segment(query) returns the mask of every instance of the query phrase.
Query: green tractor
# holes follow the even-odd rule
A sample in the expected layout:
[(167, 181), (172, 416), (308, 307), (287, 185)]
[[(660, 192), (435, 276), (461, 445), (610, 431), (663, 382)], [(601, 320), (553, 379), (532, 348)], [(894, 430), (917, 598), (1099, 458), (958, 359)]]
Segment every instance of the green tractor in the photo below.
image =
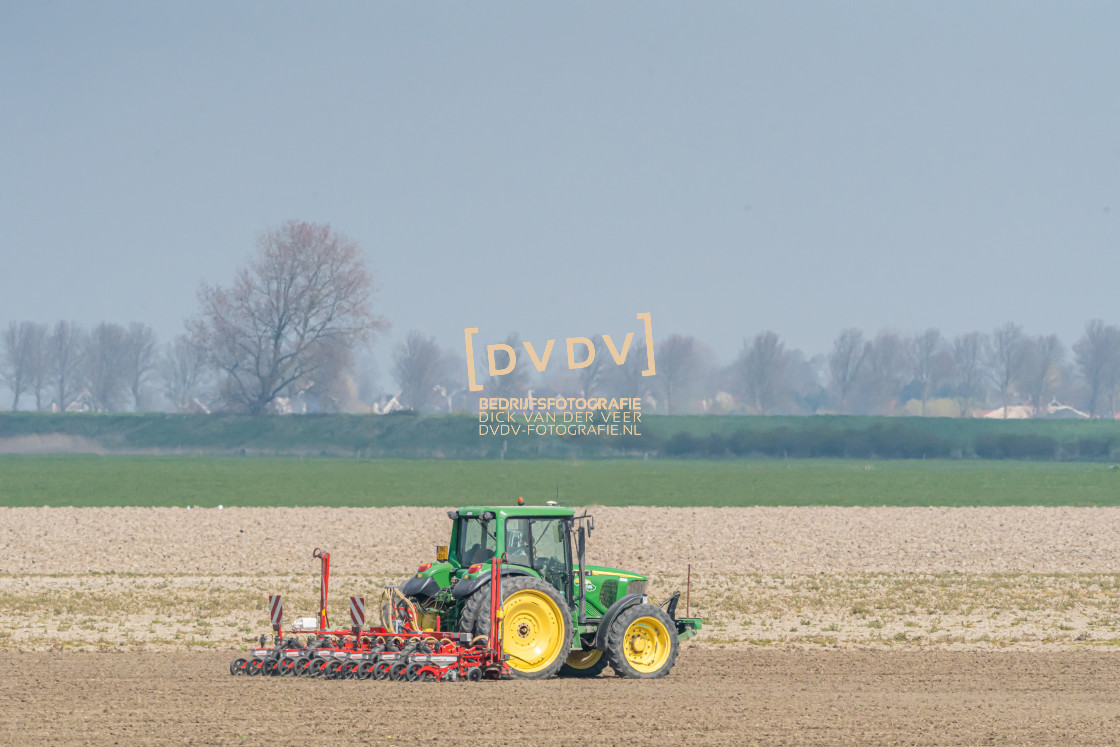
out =
[(514, 677), (540, 679), (555, 676), (594, 677), (609, 664), (617, 675), (630, 678), (658, 678), (667, 675), (676, 660), (679, 640), (693, 636), (702, 627), (700, 618), (676, 617), (679, 590), (660, 605), (649, 603), (645, 576), (613, 568), (587, 565), (585, 555), (586, 541), (595, 525), (592, 517), (549, 502), (549, 506), (473, 506), (447, 512), (453, 523), (449, 545), (437, 547), (437, 561), (425, 563), (398, 590), (414, 605), (423, 629), (441, 628), (479, 636), (490, 634), (490, 560), (500, 557), (503, 645)]

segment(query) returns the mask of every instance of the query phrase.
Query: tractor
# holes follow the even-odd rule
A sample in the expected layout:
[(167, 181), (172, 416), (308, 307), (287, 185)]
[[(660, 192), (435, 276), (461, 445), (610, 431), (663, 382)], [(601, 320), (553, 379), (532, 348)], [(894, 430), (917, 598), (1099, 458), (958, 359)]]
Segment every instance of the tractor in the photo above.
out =
[[(586, 564), (586, 544), (595, 523), (592, 517), (551, 501), (545, 506), (528, 506), (520, 498), (517, 506), (470, 506), (447, 512), (452, 524), (449, 544), (437, 546), (435, 561), (422, 563), (415, 574), (398, 587), (402, 599), (414, 608), (422, 629), (453, 630), (477, 636), (489, 636), (492, 619), (501, 619), (501, 637), (512, 677), (540, 680), (554, 676), (595, 677), (609, 665), (618, 676), (645, 679), (665, 677), (675, 663), (679, 640), (692, 637), (702, 626), (699, 618), (676, 615), (679, 590), (659, 605), (649, 602), (646, 576), (614, 568)], [(491, 567), (494, 557), (500, 561), (500, 615), (491, 615)]]

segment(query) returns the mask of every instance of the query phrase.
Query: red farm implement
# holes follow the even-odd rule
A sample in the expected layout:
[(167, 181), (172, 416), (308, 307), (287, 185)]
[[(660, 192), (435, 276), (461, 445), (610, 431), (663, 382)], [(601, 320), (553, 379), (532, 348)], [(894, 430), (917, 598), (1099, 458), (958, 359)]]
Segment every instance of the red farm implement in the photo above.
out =
[(321, 561), (320, 602), (317, 617), (298, 619), (286, 633), (283, 628), (283, 605), (280, 595), (269, 596), (270, 619), (274, 633), (272, 647), (267, 647), (268, 636), (263, 634), (251, 657), (234, 659), (229, 666), (232, 675), (447, 682), (503, 678), (509, 675), (508, 655), (502, 653), (501, 560), (496, 558), (491, 569), (489, 635), (473, 636), (469, 633), (441, 631), (438, 616), (432, 629), (422, 629), (418, 612), (412, 601), (392, 587), (382, 592), (381, 626), (365, 626), (365, 600), (360, 597), (350, 597), (350, 629), (330, 628), (327, 612), (327, 601), (329, 593), (330, 554), (316, 549), (313, 556)]

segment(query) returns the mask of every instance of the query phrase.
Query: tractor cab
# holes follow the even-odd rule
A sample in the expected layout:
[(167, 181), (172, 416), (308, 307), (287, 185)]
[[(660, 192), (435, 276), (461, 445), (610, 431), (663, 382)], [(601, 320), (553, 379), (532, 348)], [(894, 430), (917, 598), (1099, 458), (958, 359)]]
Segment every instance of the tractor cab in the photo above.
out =
[(573, 600), (575, 575), (571, 537), (573, 533), (574, 510), (562, 507), (470, 507), (448, 512), (454, 522), (446, 559), (455, 570), (452, 575), (461, 579), (482, 574), (493, 557), (502, 557), (508, 574), (523, 570), (542, 578), (564, 593), (570, 605)]

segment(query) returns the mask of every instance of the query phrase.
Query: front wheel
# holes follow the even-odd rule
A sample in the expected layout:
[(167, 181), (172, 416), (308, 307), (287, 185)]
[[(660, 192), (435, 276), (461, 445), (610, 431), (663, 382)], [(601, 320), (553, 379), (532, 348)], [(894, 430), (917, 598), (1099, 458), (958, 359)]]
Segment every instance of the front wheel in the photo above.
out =
[(669, 673), (677, 658), (679, 646), (675, 623), (662, 608), (650, 604), (639, 604), (628, 608), (616, 617), (608, 632), (606, 658), (617, 675), (628, 678), (652, 679), (664, 677)]

